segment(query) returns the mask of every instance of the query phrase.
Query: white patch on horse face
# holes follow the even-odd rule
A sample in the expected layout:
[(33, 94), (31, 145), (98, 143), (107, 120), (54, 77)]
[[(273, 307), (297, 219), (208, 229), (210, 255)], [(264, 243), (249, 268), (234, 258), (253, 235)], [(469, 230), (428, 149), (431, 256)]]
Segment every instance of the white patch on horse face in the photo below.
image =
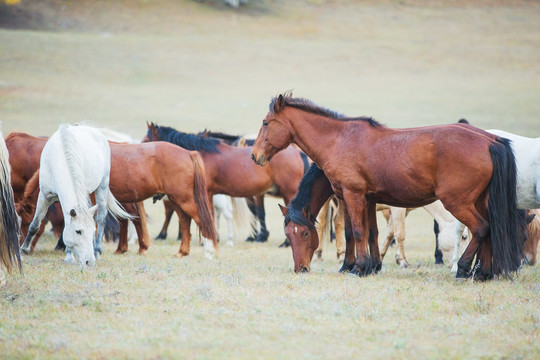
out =
[(299, 232), (298, 231), (298, 229), (296, 225), (295, 227), (295, 233)]

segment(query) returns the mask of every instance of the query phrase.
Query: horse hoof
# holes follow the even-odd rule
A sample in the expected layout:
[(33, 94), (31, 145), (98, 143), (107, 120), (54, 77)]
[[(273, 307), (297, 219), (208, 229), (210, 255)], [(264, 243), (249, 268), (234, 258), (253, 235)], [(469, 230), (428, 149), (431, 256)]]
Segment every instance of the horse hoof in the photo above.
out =
[(157, 234), (159, 235), (155, 237), (155, 240), (166, 240), (167, 236), (166, 232), (165, 234), (159, 233), (161, 234)]
[(254, 236), (250, 236), (244, 241), (249, 242), (253, 242), (255, 241), (255, 237)]
[(179, 252), (175, 254), (174, 253), (173, 257), (181, 259), (182, 258), (188, 255), (186, 253), (185, 255)]
[(31, 251), (30, 247), (21, 247), (20, 249), (24, 254), (28, 255), (32, 252)]
[(138, 254), (138, 255), (145, 256), (147, 252), (147, 250), (143, 250), (139, 249)]
[(347, 273), (351, 271), (354, 267), (354, 263), (349, 265), (345, 263), (343, 263), (343, 264), (339, 271), (341, 273)]
[(458, 269), (457, 266), (457, 264), (454, 264), (451, 269), (450, 271), (452, 274), (456, 274)]
[(399, 264), (399, 268), (401, 269), (405, 269), (409, 267), (409, 265), (407, 261), (401, 261)]
[[(374, 273), (377, 273), (381, 271), (382, 267), (382, 262), (380, 261), (376, 261), (378, 262), (375, 262), (372, 268), (372, 272)], [(408, 264), (407, 265), (408, 267)]]
[(114, 253), (114, 255), (121, 255), (127, 253), (127, 250), (116, 250)]
[(371, 273), (371, 269), (366, 268), (364, 269), (356, 265), (355, 265), (353, 269), (350, 272), (350, 274), (360, 276), (358, 277), (363, 277), (368, 275)]

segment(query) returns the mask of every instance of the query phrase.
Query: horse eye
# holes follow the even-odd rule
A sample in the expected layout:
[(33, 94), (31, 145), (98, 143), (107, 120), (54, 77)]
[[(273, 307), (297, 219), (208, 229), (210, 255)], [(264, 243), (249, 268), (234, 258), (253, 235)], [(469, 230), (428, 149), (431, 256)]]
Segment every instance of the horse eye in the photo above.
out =
[(267, 127), (268, 126), (268, 122), (264, 121), (262, 125), (263, 127)]
[(309, 235), (309, 231), (306, 231), (303, 235), (304, 237), (308, 237)]
[(75, 232), (80, 235), (82, 234), (82, 230), (76, 230)]

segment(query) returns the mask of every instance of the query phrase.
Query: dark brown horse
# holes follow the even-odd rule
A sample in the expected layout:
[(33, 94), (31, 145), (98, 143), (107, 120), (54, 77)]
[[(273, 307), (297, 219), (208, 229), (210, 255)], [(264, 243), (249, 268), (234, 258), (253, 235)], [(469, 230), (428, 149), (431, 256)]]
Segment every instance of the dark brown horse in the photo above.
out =
[[(285, 231), (287, 238), (290, 242), (293, 254), (295, 272), (304, 272), (309, 271), (310, 265), (314, 252), (319, 246), (319, 236), (315, 226), (317, 215), (325, 203), (334, 193), (330, 182), (322, 170), (316, 164), (312, 164), (309, 170), (302, 179), (297, 194), (287, 207), (279, 206), (285, 218), (284, 223)], [(352, 244), (350, 233), (350, 220), (345, 210), (346, 250), (344, 263), (339, 272), (350, 271), (355, 264), (354, 248)]]
[[(237, 147), (228, 145), (217, 139), (200, 137), (192, 134), (187, 134), (168, 127), (159, 126), (154, 124), (148, 124), (148, 131), (143, 141), (167, 141), (187, 149), (200, 151), (205, 165), (209, 196), (222, 193), (233, 197), (250, 197), (268, 193), (275, 196), (282, 197), (286, 205), (294, 197), (297, 191), (297, 187), (304, 173), (305, 164), (301, 154), (297, 149), (287, 148), (275, 157), (265, 169), (253, 164), (250, 160), (251, 147)], [(261, 220), (261, 232), (259, 241), (265, 241), (268, 235), (265, 224)], [(258, 217), (264, 219), (264, 207), (261, 196), (261, 202), (257, 210)]]
[[(516, 205), (516, 165), (509, 141), (464, 125), (435, 126), (406, 129), (389, 129), (369, 117), (350, 118), (318, 106), (307, 100), (293, 97), (287, 93), (273, 98), (253, 148), (252, 159), (258, 164), (263, 166), (293, 141), (326, 173), (336, 194), (344, 199), (351, 222), (356, 251), (356, 261), (352, 272), (362, 276), (380, 268), (381, 263), (377, 240), (376, 202), (394, 206), (409, 207), (424, 206), (440, 198), (447, 210), (471, 230), (474, 237), (459, 262), (458, 278), (470, 276), (470, 270), (476, 254), (475, 277), (486, 280), (498, 275), (509, 275), (520, 267), (523, 248), (525, 220), (520, 218)], [(468, 173), (467, 177), (455, 176), (461, 172)], [(368, 255), (368, 243), (371, 251)]]

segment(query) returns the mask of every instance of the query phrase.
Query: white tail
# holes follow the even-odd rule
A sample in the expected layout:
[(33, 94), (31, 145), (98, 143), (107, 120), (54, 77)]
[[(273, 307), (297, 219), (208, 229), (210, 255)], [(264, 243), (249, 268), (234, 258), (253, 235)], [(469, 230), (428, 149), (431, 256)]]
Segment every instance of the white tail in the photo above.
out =
[(107, 201), (107, 206), (108, 210), (111, 214), (117, 218), (131, 220), (133, 220), (135, 217), (126, 212), (121, 205), (115, 198), (109, 190)]
[(233, 219), (236, 230), (236, 235), (240, 237), (240, 234), (247, 234), (251, 233), (252, 229), (256, 224), (256, 219), (254, 215), (250, 211), (245, 198), (232, 197), (233, 215)]

